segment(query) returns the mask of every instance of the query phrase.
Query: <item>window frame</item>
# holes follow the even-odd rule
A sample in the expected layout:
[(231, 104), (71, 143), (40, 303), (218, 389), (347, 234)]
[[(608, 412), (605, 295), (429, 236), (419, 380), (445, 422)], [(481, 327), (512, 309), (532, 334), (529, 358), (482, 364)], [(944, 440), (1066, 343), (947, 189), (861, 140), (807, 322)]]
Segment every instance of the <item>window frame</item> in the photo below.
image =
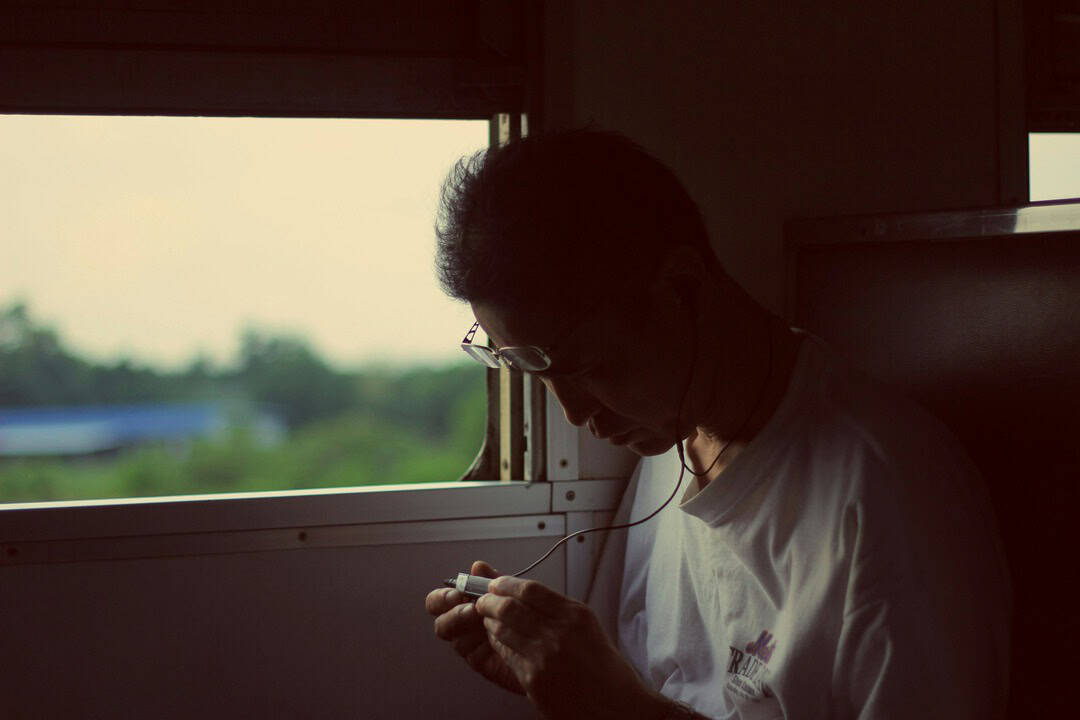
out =
[[(8, 22), (0, 25), (0, 113), (426, 119), (485, 119), (493, 144), (521, 136), (523, 128), (539, 123), (540, 4), (529, 2), (496, 5), (474, 0), (451, 13), (437, 0), (420, 0), (438, 17), (457, 26), (457, 33), (437, 24), (428, 12), (385, 9), (377, 3), (333, 3), (313, 9), (298, 0), (253, 15), (211, 0), (185, 8), (168, 8), (138, 1), (120, 9), (103, 3), (101, 8), (21, 5), (3, 10)], [(487, 425), (477, 456), (457, 482), (525, 480), (531, 482), (545, 478), (545, 407), (543, 388), (532, 379), (507, 371), (487, 371)], [(141, 503), (193, 503), (231, 498), (236, 494), (102, 500), (122, 508)], [(317, 498), (321, 490), (239, 493), (252, 501), (270, 502), (280, 497)], [(59, 501), (48, 505), (88, 509), (100, 502)], [(36, 509), (39, 503), (9, 503), (0, 509)], [(210, 20), (224, 24), (234, 35), (218, 34)], [(298, 20), (322, 22), (296, 33)], [(339, 17), (350, 22), (348, 33), (336, 26)], [(348, 489), (368, 498), (368, 487)], [(393, 489), (393, 484), (370, 487)]]

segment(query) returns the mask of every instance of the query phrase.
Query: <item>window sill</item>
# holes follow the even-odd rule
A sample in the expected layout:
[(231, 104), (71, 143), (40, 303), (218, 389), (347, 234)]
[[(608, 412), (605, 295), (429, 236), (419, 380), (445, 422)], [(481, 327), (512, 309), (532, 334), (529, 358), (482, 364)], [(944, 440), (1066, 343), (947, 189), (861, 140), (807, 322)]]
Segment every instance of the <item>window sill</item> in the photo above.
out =
[(4, 543), (289, 529), (543, 515), (553, 513), (608, 510), (617, 506), (625, 484), (625, 477), (549, 483), (444, 482), (283, 491), (8, 504), (0, 506), (0, 541)]
[(4, 542), (153, 535), (202, 532), (224, 532), (274, 528), (287, 528), (539, 514), (551, 512), (551, 488), (545, 483), (446, 482), (442, 483), (386, 485), (304, 490), (29, 503), (0, 504), (0, 539)]

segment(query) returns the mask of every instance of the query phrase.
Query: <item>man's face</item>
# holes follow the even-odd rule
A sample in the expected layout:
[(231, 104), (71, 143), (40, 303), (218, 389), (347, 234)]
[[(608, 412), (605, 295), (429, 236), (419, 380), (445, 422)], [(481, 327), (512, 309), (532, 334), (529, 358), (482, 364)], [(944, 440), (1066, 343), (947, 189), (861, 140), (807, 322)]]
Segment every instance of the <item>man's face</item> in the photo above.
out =
[[(535, 373), (560, 403), (568, 421), (577, 426), (587, 425), (594, 435), (630, 449), (640, 455), (655, 455), (667, 451), (674, 443), (676, 434), (675, 419), (688, 368), (688, 359), (674, 358), (673, 345), (658, 339), (665, 335), (646, 312), (629, 312), (625, 308), (609, 307), (585, 317), (573, 318), (540, 312), (514, 312), (483, 304), (473, 304), (474, 315), (497, 347), (536, 345), (547, 351), (553, 361), (550, 370)], [(688, 428), (679, 428), (684, 438)]]

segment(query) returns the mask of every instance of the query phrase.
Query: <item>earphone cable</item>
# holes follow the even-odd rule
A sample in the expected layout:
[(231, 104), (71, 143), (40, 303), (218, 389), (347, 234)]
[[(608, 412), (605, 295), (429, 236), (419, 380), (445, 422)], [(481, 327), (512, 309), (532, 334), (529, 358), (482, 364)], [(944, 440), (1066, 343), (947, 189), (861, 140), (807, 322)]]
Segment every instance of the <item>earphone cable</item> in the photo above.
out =
[(704, 472), (698, 473), (686, 465), (681, 435), (678, 429), (678, 424), (686, 397), (692, 382), (697, 363), (698, 333), (694, 331), (694, 351), (689, 375), (679, 402), (676, 419), (676, 440), (675, 445), (679, 456), (681, 467), (677, 483), (671, 494), (663, 504), (644, 518), (629, 523), (583, 529), (567, 535), (558, 541), (543, 555), (527, 567), (513, 574), (514, 577), (519, 577), (527, 573), (549, 557), (558, 547), (572, 538), (596, 531), (626, 529), (643, 523), (654, 517), (666, 507), (677, 494), (687, 470), (697, 476), (703, 476), (711, 470), (735, 438), (739, 437), (760, 408), (773, 372), (773, 345), (770, 327), (768, 338), (769, 352), (768, 372), (753, 408), (739, 428), (722, 447), (714, 460)]

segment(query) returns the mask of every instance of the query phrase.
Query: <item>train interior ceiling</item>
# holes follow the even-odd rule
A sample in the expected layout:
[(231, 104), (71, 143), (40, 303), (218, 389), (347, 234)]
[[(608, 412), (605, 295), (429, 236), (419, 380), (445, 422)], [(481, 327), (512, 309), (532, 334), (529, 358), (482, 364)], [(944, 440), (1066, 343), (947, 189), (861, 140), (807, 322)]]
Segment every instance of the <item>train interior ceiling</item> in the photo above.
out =
[[(1066, 711), (1068, 658), (1078, 645), (1077, 613), (1066, 604), (1077, 564), (1067, 552), (1078, 506), (1080, 370), (1080, 202), (1030, 203), (1029, 134), (1080, 132), (1080, 3), (988, 0), (970, 3), (749, 3), (493, 2), (222, 2), (40, 2), (0, 3), (0, 114), (469, 119), (489, 121), (491, 140), (586, 123), (623, 132), (674, 168), (702, 209), (717, 254), (730, 274), (763, 305), (822, 336), (872, 373), (904, 388), (949, 424), (984, 473), (993, 495), (1013, 578), (1014, 610), (1010, 717)], [(487, 378), (487, 439), (465, 481), (372, 487), (177, 499), (33, 503), (0, 508), (0, 631), (5, 648), (0, 690), (6, 717), (201, 716), (421, 717), (468, 705), (472, 718), (533, 717), (527, 701), (489, 687), (432, 637), (422, 598), (441, 579), (481, 557), (499, 568), (521, 567), (564, 534), (609, 518), (636, 460), (564, 422), (558, 406), (531, 379), (491, 370)], [(559, 550), (535, 576), (563, 593), (584, 597), (601, 540), (588, 536)]]

